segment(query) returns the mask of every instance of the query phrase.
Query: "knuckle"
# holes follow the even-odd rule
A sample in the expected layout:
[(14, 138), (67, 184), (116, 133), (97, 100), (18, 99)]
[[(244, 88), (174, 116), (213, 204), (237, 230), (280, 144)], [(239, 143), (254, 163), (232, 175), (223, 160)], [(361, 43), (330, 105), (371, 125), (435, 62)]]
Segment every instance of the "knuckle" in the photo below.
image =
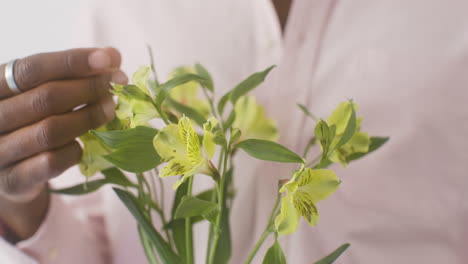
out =
[(31, 105), (33, 111), (45, 114), (52, 114), (54, 111), (55, 99), (56, 97), (54, 91), (53, 84), (49, 84), (39, 89), (37, 89), (37, 93), (34, 97), (33, 95)]
[(75, 59), (73, 55), (72, 54), (67, 52), (66, 54), (65, 52), (64, 58), (63, 56), (65, 68), (67, 72), (71, 75), (72, 75), (76, 72), (76, 68), (74, 67), (75, 63)]
[(19, 188), (18, 181), (17, 177), (16, 176), (11, 168), (4, 170), (1, 176), (0, 177), (0, 187), (2, 191), (3, 192), (7, 194), (12, 194), (17, 192)]
[(44, 120), (39, 124), (37, 135), (37, 141), (40, 146), (45, 149), (47, 149), (51, 148), (55, 146), (55, 144), (54, 140), (58, 126), (57, 122), (55, 118), (51, 117)]
[(39, 69), (41, 68), (36, 66), (38, 66), (35, 59), (23, 59), (19, 60), (15, 66), (15, 79), (18, 84), (21, 88), (25, 88), (33, 86), (39, 83), (40, 81), (40, 74)]
[(41, 165), (42, 163), (44, 173), (50, 178), (55, 176), (61, 173), (57, 155), (56, 155), (52, 152), (45, 152), (41, 154)]

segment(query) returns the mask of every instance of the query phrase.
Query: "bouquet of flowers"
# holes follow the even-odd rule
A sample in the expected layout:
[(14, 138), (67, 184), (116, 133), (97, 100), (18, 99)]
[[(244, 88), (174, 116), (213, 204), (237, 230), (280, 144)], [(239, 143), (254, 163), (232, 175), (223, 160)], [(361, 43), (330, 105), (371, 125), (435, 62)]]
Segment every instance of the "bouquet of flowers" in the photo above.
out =
[[(275, 239), (263, 259), (263, 263), (286, 263), (286, 258), (278, 241), (281, 237), (296, 232), (301, 217), (311, 226), (315, 226), (319, 218), (317, 203), (329, 197), (340, 185), (341, 181), (334, 171), (327, 168), (334, 163), (339, 163), (343, 166), (366, 155), (382, 146), (389, 138), (371, 137), (360, 129), (362, 120), (357, 115), (358, 105), (352, 101), (340, 103), (327, 119), (318, 119), (303, 105), (298, 105), (310, 122), (315, 122), (315, 129), (300, 155), (277, 143), (278, 133), (275, 121), (267, 117), (264, 108), (258, 104), (250, 92), (262, 83), (274, 66), (253, 74), (216, 101), (213, 79), (208, 72), (200, 63), (193, 66), (177, 68), (166, 82), (159, 83), (153, 66), (141, 67), (133, 76), (133, 84), (125, 85), (113, 84), (113, 92), (118, 98), (115, 119), (110, 123), (81, 137), (84, 149), (80, 169), (87, 178), (85, 183), (52, 192), (71, 195), (78, 195), (93, 192), (107, 184), (112, 184), (115, 192), (137, 221), (141, 242), (149, 263), (179, 263), (192, 264), (194, 260), (192, 226), (199, 221), (208, 221), (210, 226), (206, 263), (211, 264), (229, 263), (231, 255), (230, 211), (234, 193), (233, 179), (236, 175), (234, 157), (239, 151), (244, 151), (253, 158), (276, 162), (297, 164), (297, 168), (278, 183), (277, 197), (264, 230), (244, 263), (251, 263), (259, 249), (271, 234)], [(165, 215), (164, 202), (156, 191), (157, 180), (161, 185), (165, 177), (179, 177), (173, 187), (175, 191), (171, 215)], [(192, 193), (193, 179), (199, 175), (212, 177), (213, 188), (197, 194)], [(317, 263), (332, 263), (350, 244), (345, 244)], [(158, 118), (166, 125), (160, 129), (153, 128), (149, 122)], [(314, 145), (318, 145), (316, 158), (305, 160)], [(103, 178), (89, 180), (97, 172), (102, 172)], [(153, 217), (159, 217), (162, 226), (154, 226)], [(129, 173), (134, 173), (136, 177), (129, 177)]]

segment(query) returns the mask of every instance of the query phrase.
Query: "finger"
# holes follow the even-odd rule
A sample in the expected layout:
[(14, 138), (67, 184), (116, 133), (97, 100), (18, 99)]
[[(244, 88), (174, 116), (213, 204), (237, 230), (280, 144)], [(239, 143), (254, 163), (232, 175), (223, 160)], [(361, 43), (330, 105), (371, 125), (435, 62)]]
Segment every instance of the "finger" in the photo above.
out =
[[(24, 92), (49, 81), (66, 79), (67, 78), (80, 78), (95, 75), (101, 73), (117, 71), (120, 66), (121, 60), (120, 52), (113, 48), (105, 48), (101, 49), (93, 48), (85, 49), (74, 49), (58, 52), (37, 54), (18, 60), (15, 65), (14, 70), (14, 78), (20, 90)], [(4, 76), (5, 64), (0, 67), (0, 99), (7, 97), (14, 95), (8, 87)]]
[[(110, 82), (112, 77), (114, 81), (120, 78), (119, 82), (126, 80), (126, 76), (121, 72), (115, 72), (113, 77), (106, 75), (101, 75), (80, 79), (56, 81), (46, 83), (35, 89), (28, 91), (22, 95), (6, 99), (0, 103), (0, 133), (5, 133), (39, 121), (49, 116), (54, 115), (62, 114), (82, 105), (95, 103), (105, 96), (111, 96), (109, 90), (111, 89)], [(117, 76), (118, 78), (115, 77), (116, 74), (122, 74)]]
[(42, 190), (43, 185), (49, 180), (59, 175), (67, 169), (79, 162), (81, 157), (82, 151), (78, 142), (73, 141), (60, 148), (46, 152), (41, 153), (32, 157), (17, 163), (5, 169), (0, 172), (0, 193), (8, 197), (12, 197), (16, 200), (27, 200), (28, 195), (34, 197), (38, 191)]
[(4, 167), (23, 159), (37, 154), (46, 151), (60, 147), (66, 144), (75, 138), (112, 120), (114, 116), (115, 105), (111, 97), (105, 97), (98, 103), (85, 107), (79, 110), (61, 115), (52, 116), (32, 125), (20, 129), (0, 138), (0, 167)]

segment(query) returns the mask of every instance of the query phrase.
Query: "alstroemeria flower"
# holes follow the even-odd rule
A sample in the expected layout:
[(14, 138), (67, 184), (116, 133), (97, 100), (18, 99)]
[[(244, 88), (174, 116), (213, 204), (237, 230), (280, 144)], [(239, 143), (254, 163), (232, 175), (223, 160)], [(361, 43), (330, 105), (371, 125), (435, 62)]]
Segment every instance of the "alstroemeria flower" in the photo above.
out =
[(255, 98), (252, 96), (244, 96), (238, 100), (235, 106), (234, 110), (236, 114), (236, 118), (232, 127), (240, 129), (241, 133), (240, 141), (247, 139), (260, 139), (274, 141), (278, 140), (279, 134), (277, 128), (276, 122), (266, 116), (264, 108), (260, 105), (257, 104)]
[(283, 186), (280, 191), (286, 193), (282, 199), (280, 214), (275, 218), (275, 225), (276, 229), (280, 235), (290, 234), (295, 232), (299, 225), (299, 221), (301, 216), (312, 226), (316, 225), (319, 218), (318, 211), (316, 205), (317, 202), (325, 199), (333, 193), (338, 187), (341, 182), (333, 171), (326, 169), (313, 169), (307, 168), (295, 173), (294, 177)]
[(116, 111), (116, 115), (119, 119), (127, 121), (130, 128), (142, 125), (148, 125), (148, 122), (159, 117), (159, 116), (151, 101), (151, 96), (147, 86), (148, 78), (151, 71), (151, 67), (141, 67), (133, 76), (132, 80), (134, 84), (132, 85), (123, 85), (113, 84), (113, 93), (118, 96), (118, 102)]
[[(348, 157), (355, 153), (364, 153), (368, 152), (369, 147), (370, 143), (370, 138), (368, 134), (364, 132), (360, 132), (360, 125), (363, 118), (356, 118), (356, 131), (352, 138), (348, 142), (331, 152), (328, 158), (332, 161), (341, 163), (344, 167), (348, 162)], [(331, 145), (333, 149), (340, 140), (342, 136), (345, 131), (347, 123), (350, 119), (352, 112), (352, 107), (356, 112), (358, 108), (358, 105), (352, 102), (343, 102), (336, 108), (327, 120), (327, 124), (330, 126), (335, 125), (336, 127), (336, 135)]]
[[(200, 85), (195, 81), (191, 81), (184, 84), (178, 86), (171, 89), (169, 93), (169, 97), (173, 100), (179, 103), (190, 107), (196, 110), (203, 116), (205, 117), (209, 116), (210, 108), (208, 101), (204, 99), (199, 99), (199, 93)], [(174, 78), (181, 75), (189, 73), (195, 73), (195, 70), (191, 67), (179, 67), (174, 70), (170, 75), (170, 79)]]
[(88, 132), (80, 137), (80, 140), (83, 144), (83, 152), (79, 166), (81, 173), (88, 178), (101, 171), (108, 168), (114, 166), (102, 156), (109, 154), (110, 150), (103, 145), (95, 136)]
[(212, 129), (216, 126), (217, 122), (214, 118), (208, 120), (204, 127), (203, 146), (200, 142), (199, 136), (195, 131), (189, 118), (184, 116), (179, 120), (178, 125), (171, 124), (163, 128), (155, 137), (153, 143), (156, 150), (163, 160), (168, 162), (160, 172), (160, 177), (164, 177), (181, 175), (182, 176), (174, 185), (174, 189), (178, 188), (183, 182), (191, 176), (198, 173), (214, 177), (218, 176), (216, 171), (210, 161), (215, 152), (215, 144), (212, 139), (213, 138)]

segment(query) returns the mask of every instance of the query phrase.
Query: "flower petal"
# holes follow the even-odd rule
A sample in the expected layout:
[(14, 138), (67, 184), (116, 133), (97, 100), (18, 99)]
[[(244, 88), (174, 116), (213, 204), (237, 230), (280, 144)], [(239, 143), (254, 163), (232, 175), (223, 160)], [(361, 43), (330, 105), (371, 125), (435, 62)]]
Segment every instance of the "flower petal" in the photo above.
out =
[(347, 124), (351, 116), (352, 110), (352, 106), (356, 112), (358, 108), (357, 104), (347, 101), (348, 102), (343, 102), (339, 104), (339, 105), (332, 113), (327, 120), (327, 124), (330, 126), (334, 124), (335, 126), (336, 124), (336, 135), (340, 135), (343, 134)]
[(200, 142), (197, 134), (195, 131), (189, 118), (183, 116), (179, 121), (178, 125), (179, 129), (179, 133), (185, 146), (188, 159), (191, 163), (195, 165), (201, 163), (203, 159), (203, 156), (201, 151)]
[(216, 126), (218, 121), (214, 118), (210, 118), (203, 126), (204, 127), (203, 146), (204, 149), (208, 160), (211, 160), (215, 153), (216, 149), (216, 145), (213, 140), (214, 136), (212, 132), (213, 128)]
[(275, 220), (275, 227), (279, 235), (285, 235), (293, 233), (297, 230), (299, 223), (300, 216), (293, 203), (293, 198), (291, 194), (286, 194), (282, 199), (281, 210)]
[(160, 177), (162, 178), (170, 176), (185, 175), (191, 176), (190, 175), (189, 171), (190, 172), (194, 169), (191, 163), (186, 160), (178, 160), (174, 159), (164, 166), (160, 172)]
[(293, 201), (294, 207), (300, 215), (304, 217), (309, 224), (309, 225), (314, 226), (317, 224), (319, 217), (318, 211), (314, 203), (308, 193), (304, 193), (298, 192), (293, 196)]
[(162, 129), (155, 137), (153, 141), (153, 145), (158, 153), (162, 158), (164, 160), (168, 161), (173, 159), (180, 160), (188, 160), (186, 156), (187, 155), (186, 148), (180, 135), (178, 125), (170, 124)]
[(132, 79), (133, 82), (140, 90), (149, 95), (149, 91), (147, 87), (147, 84), (149, 76), (151, 72), (151, 67), (149, 66), (142, 66), (133, 74)]
[(254, 96), (244, 96), (239, 99), (236, 104), (234, 109), (237, 116), (243, 118), (236, 118), (233, 124), (233, 127), (240, 129), (242, 133), (241, 140), (252, 138), (276, 141), (279, 135), (275, 121), (270, 119), (266, 116), (264, 108), (256, 103)]
[(335, 191), (339, 186), (341, 182), (334, 172), (332, 170), (324, 169), (314, 169), (306, 168), (302, 174), (299, 179), (299, 186), (297, 190), (294, 195), (298, 197), (303, 197), (304, 193), (307, 194), (303, 199), (310, 199), (312, 203), (314, 203), (325, 199)]

